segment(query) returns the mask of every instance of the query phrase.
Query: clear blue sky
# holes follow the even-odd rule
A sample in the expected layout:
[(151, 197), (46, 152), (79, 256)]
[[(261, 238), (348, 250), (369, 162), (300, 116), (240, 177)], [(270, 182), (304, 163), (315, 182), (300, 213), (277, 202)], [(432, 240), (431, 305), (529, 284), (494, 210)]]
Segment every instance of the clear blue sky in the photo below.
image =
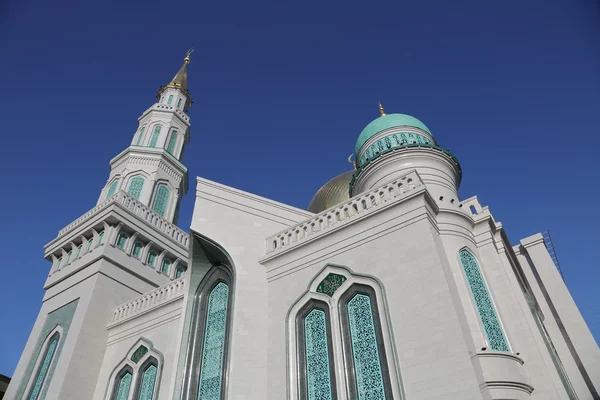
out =
[(0, 239), (2, 255), (0, 301), (3, 325), (0, 331), (0, 374), (12, 375), (40, 307), (44, 282), (51, 265), (43, 259), (43, 245), (55, 238), (57, 231), (93, 207), (109, 174), (108, 161), (129, 144), (141, 113), (154, 102), (155, 91), (176, 73), (189, 46), (196, 48), (189, 70), (189, 86), (195, 102), (190, 111), (193, 135), (184, 158), (190, 172), (191, 192), (183, 199), (180, 226), (188, 231), (192, 211), (195, 176), (200, 176), (305, 209), (316, 190), (329, 178), (348, 169), (347, 159), (362, 128), (377, 116), (377, 100), (381, 100), (388, 112), (408, 113), (424, 121), (441, 144), (458, 156), (464, 171), (461, 199), (477, 194), (503, 224), (512, 241), (550, 228), (568, 285), (596, 338), (600, 338), (600, 269), (598, 258), (600, 216), (598, 212), (600, 135), (600, 8), (597, 3), (578, 0), (482, 1), (409, 0), (389, 2), (299, 2), (287, 7), (286, 2), (122, 1), (9, 0), (0, 4), (0, 54), (3, 194), (0, 199), (4, 215)]

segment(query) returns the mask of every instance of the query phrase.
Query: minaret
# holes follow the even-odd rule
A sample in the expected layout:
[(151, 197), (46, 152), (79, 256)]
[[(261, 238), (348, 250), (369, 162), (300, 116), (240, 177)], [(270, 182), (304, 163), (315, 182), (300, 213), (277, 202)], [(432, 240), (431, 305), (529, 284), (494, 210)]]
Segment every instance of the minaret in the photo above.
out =
[(159, 88), (156, 102), (141, 115), (130, 146), (110, 161), (111, 173), (97, 203), (101, 204), (120, 190), (124, 191), (170, 222), (177, 223), (181, 198), (188, 191), (187, 168), (181, 163), (185, 146), (189, 143), (190, 123), (189, 117), (186, 113), (192, 102), (187, 86), (187, 69), (192, 51), (188, 51), (181, 68), (169, 83)]

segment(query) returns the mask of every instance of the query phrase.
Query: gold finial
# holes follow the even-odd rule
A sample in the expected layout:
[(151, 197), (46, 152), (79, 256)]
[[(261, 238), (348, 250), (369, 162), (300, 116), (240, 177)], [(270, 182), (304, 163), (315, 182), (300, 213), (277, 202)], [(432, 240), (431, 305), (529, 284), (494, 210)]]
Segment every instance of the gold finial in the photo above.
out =
[(380, 116), (385, 116), (386, 114), (382, 105), (380, 101), (379, 102), (379, 110)]
[(186, 56), (184, 59), (184, 61), (186, 64), (190, 62), (190, 58), (191, 52), (192, 54), (194, 50), (195, 49), (191, 48), (187, 51)]

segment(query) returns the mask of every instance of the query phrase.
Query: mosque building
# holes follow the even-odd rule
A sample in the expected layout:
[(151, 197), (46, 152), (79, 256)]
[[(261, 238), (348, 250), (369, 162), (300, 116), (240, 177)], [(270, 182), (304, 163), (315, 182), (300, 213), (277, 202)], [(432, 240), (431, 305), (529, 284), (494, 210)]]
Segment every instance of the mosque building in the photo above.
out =
[(181, 199), (188, 191), (188, 170), (181, 160), (191, 136), (188, 112), (192, 102), (187, 83), (189, 52), (175, 78), (158, 90), (157, 102), (143, 112), (129, 146), (110, 161), (110, 173), (95, 206), (65, 227), (45, 247), (45, 257), (51, 264), (41, 308), (4, 399), (11, 400), (284, 400), (455, 400), (600, 400), (600, 350), (568, 290), (551, 256), (552, 244), (543, 234), (536, 234), (511, 245), (502, 225), (475, 196), (464, 200), (457, 194), (463, 173), (458, 159), (438, 142), (426, 124), (406, 114), (386, 114), (380, 104), (380, 116), (368, 124), (357, 137), (353, 170), (334, 177), (316, 193), (307, 211), (199, 177), (195, 181), (195, 205), (189, 234), (176, 226)]

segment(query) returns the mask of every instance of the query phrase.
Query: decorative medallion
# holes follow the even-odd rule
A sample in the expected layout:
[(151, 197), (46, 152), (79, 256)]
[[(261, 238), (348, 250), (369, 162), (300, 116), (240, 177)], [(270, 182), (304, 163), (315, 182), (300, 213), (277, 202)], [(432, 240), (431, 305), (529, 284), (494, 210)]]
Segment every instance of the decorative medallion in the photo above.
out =
[(332, 273), (329, 273), (325, 278), (317, 287), (317, 292), (325, 294), (331, 297), (340, 286), (347, 280), (344, 276)]

